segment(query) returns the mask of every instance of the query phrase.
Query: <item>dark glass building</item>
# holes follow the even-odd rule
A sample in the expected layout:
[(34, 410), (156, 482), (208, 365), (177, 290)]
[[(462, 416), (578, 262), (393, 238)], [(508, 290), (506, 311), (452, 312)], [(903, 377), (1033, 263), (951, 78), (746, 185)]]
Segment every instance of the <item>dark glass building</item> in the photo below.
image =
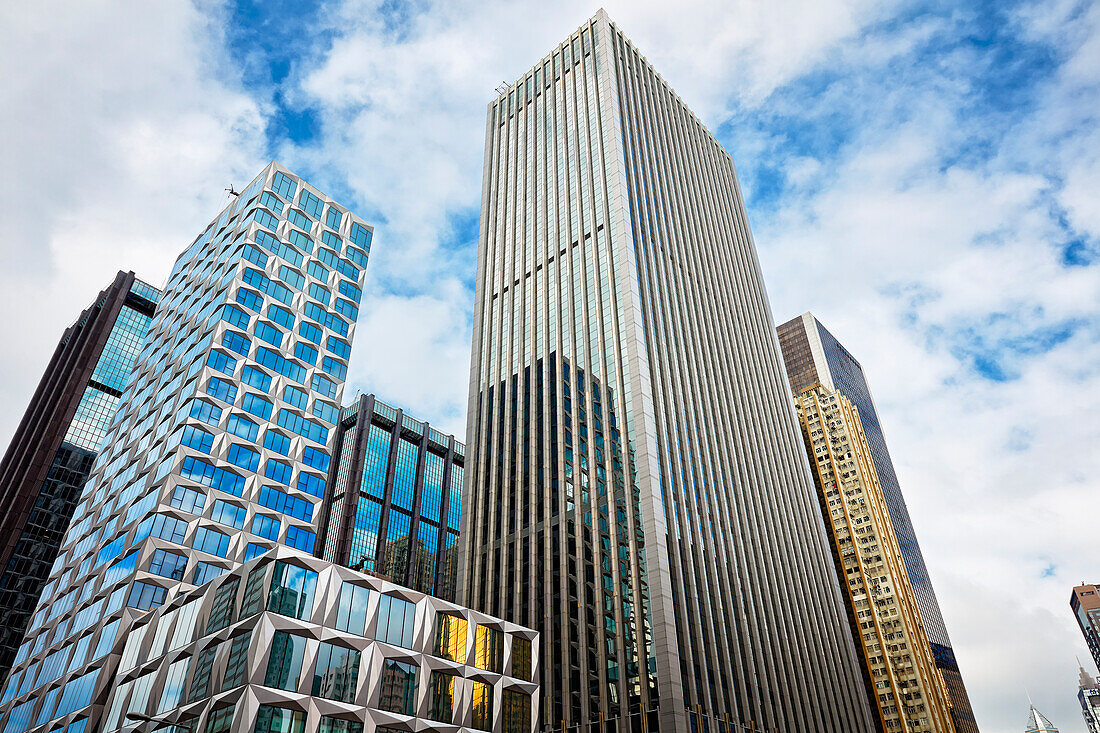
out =
[(953, 720), (958, 733), (978, 733), (976, 722), (941, 612), (885, 440), (884, 433), (860, 362), (810, 313), (805, 313), (779, 326), (777, 330), (792, 392), (797, 395), (816, 382), (846, 397), (857, 409), (887, 506), (890, 518), (917, 601), (917, 606), (937, 664), (945, 679), (951, 699)]
[(328, 480), (329, 491), (321, 518), (318, 557), (347, 566), (376, 574), (395, 582), (450, 601), (455, 596), (457, 544), (461, 512), (464, 452), (464, 444), (368, 394), (342, 411), (332, 445), (334, 453)]
[(731, 156), (602, 10), (496, 95), (488, 104), (473, 340), (458, 602), (540, 631), (542, 669), (542, 730), (601, 731), (856, 733), (874, 725), (810, 471), (790, 400), (771, 315)]
[(160, 291), (135, 278), (133, 272), (119, 272), (113, 281), (64, 333), (0, 465), (0, 640), (0, 679), (6, 677), (55, 559), (63, 537), (132, 368), (147, 333)]

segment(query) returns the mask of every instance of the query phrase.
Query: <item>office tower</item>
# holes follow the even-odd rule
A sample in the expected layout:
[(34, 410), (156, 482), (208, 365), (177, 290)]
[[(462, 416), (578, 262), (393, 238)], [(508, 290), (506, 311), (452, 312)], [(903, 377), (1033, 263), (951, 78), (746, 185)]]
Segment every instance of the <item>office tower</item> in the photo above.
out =
[(1079, 665), (1079, 683), (1078, 700), (1082, 709), (1082, 715), (1086, 723), (1088, 733), (1100, 733), (1100, 686), (1094, 678), (1085, 671), (1084, 667)]
[(78, 498), (151, 322), (160, 291), (135, 278), (133, 272), (119, 272), (113, 280), (64, 332), (0, 465), (0, 679), (6, 678), (73, 513)]
[(121, 648), (119, 664), (103, 715), (101, 732), (131, 731), (139, 715), (175, 725), (173, 731), (361, 733), (372, 732), (484, 730), (499, 733), (536, 733), (539, 678), (538, 638), (534, 631), (281, 546), (216, 579), (203, 588), (182, 592), (177, 598), (136, 621)]
[(273, 162), (177, 258), (150, 329), (82, 495), (0, 701), (9, 718), (17, 708), (35, 725), (94, 730), (116, 657), (111, 652), (138, 614), (161, 604), (182, 588), (199, 585), (282, 543), (311, 553), (314, 548), (314, 501), (323, 496), (329, 463), (328, 436), (336, 422), (371, 233), (370, 227)]
[(699, 730), (866, 731), (873, 725), (835, 571), (787, 391), (768, 304), (731, 158), (602, 10), (488, 104), (467, 442), (468, 485), (463, 504), (459, 602), (540, 631), (543, 645), (543, 723), (554, 730)]
[(364, 395), (342, 411), (332, 442), (333, 460), (328, 478), (329, 494), (324, 501), (319, 533), (318, 555), (332, 562), (381, 575), (397, 583), (453, 602), (454, 598), (459, 522), (461, 514), (464, 444), (370, 395)]
[(1097, 585), (1083, 583), (1073, 589), (1070, 600), (1070, 604), (1097, 668), (1100, 669), (1100, 592)]
[(1058, 729), (1041, 713), (1031, 704), (1029, 711), (1026, 726), (1025, 733), (1059, 733)]
[(882, 426), (862, 367), (850, 352), (809, 312), (778, 326), (778, 333), (791, 391), (796, 396), (807, 387), (818, 384), (846, 397), (857, 409), (894, 530), (917, 601), (923, 623), (937, 663), (949, 690), (955, 727), (958, 733), (978, 733), (978, 729), (958, 665), (887, 447)]
[(831, 536), (838, 573), (845, 579), (846, 596), (853, 631), (861, 648), (868, 684), (868, 692), (876, 707), (881, 731), (901, 730), (913, 733), (954, 733), (948, 693), (932, 653), (891, 521), (858, 412), (849, 399), (820, 385), (806, 388), (796, 398), (796, 406), (826, 525)]

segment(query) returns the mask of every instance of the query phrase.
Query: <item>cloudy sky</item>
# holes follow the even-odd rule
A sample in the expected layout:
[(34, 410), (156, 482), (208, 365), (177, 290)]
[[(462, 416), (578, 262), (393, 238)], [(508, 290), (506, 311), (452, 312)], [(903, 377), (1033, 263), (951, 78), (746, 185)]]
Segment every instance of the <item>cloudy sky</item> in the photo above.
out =
[[(1100, 580), (1096, 491), (1100, 454), (1100, 4), (1071, 0), (971, 3), (841, 0), (607, 1), (605, 8), (728, 148), (737, 163), (777, 321), (811, 309), (864, 362), (982, 731), (1012, 733), (1023, 729), (1027, 692), (1063, 732), (1085, 730), (1076, 703), (1076, 654), (1088, 658), (1066, 602), (1074, 583)], [(224, 186), (243, 184), (274, 157), (378, 225), (353, 370), (354, 382), (451, 431), (463, 432), (485, 106), (499, 82), (514, 79), (598, 7), (575, 2), (418, 2), (266, 3), (4, 3), (0, 8), (0, 202), (5, 231), (0, 248), (0, 367), (0, 446), (6, 444), (62, 329), (119, 268), (161, 284), (173, 259), (225, 203)]]

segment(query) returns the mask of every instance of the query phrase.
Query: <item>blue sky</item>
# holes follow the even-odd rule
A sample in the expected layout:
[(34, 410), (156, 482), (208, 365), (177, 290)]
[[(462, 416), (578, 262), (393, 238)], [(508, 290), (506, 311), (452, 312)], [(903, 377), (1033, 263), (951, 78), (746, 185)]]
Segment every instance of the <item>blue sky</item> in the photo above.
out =
[[(1066, 603), (1073, 583), (1100, 579), (1094, 547), (1096, 476), (1100, 475), (1100, 205), (1100, 5), (1077, 1), (969, 3), (838, 0), (683, 2), (608, 2), (605, 8), (731, 152), (737, 165), (776, 321), (810, 309), (856, 354), (868, 372), (898, 471), (983, 731), (1017, 731), (1026, 711), (1025, 688), (1062, 731), (1084, 730), (1076, 705), (1076, 655), (1086, 655)], [(222, 206), (225, 185), (245, 183), (274, 157), (377, 224), (352, 373), (354, 388), (373, 391), (448, 430), (463, 432), (485, 106), (499, 82), (515, 78), (598, 7), (581, 2), (218, 2), (70, 5), (61, 13), (28, 4), (0, 8), (0, 150), (7, 174), (0, 182), (8, 235), (0, 246), (0, 306), (27, 316), (0, 321), (0, 398), (24, 406), (62, 329), (120, 267), (162, 282), (174, 257)], [(16, 409), (0, 417), (0, 443), (6, 443), (19, 417)]]

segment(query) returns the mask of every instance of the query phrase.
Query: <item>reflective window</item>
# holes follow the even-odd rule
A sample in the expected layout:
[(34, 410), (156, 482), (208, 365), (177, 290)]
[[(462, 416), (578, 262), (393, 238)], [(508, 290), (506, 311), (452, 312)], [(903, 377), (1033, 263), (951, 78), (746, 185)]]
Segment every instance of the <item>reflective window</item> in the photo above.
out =
[(356, 694), (361, 656), (359, 651), (323, 642), (318, 647), (312, 689), (312, 695), (345, 702), (353, 702)]
[(210, 688), (211, 675), (219, 645), (215, 645), (203, 651), (198, 657), (188, 696), (188, 702), (194, 702), (210, 695)]
[(451, 724), (453, 715), (454, 685), (454, 676), (441, 671), (432, 671), (429, 683), (429, 708), (428, 717), (434, 721)]
[(301, 619), (308, 619), (311, 614), (318, 573), (281, 561), (277, 561), (275, 565), (267, 606), (268, 610), (288, 616)]
[(434, 655), (459, 663), (466, 664), (467, 626), (467, 620), (456, 615), (441, 612), (437, 613)]
[(228, 733), (231, 729), (234, 718), (234, 707), (230, 706), (215, 710), (210, 713), (203, 733)]
[(341, 586), (336, 624), (336, 628), (359, 636), (364, 636), (367, 610), (370, 592), (367, 588), (345, 582)]
[(191, 657), (186, 657), (171, 664), (168, 669), (162, 692), (156, 711), (158, 715), (173, 709), (179, 706), (182, 696)]
[(378, 708), (384, 711), (408, 715), (416, 715), (416, 700), (417, 678), (419, 669), (417, 665), (393, 659), (385, 659), (383, 663)]
[(265, 677), (264, 686), (295, 692), (298, 690), (306, 641), (304, 637), (295, 636), (278, 630), (274, 635), (271, 645), (271, 650)]
[(184, 555), (161, 549), (156, 549), (153, 554), (149, 567), (149, 572), (157, 575), (175, 580), (183, 580), (188, 558)]
[(280, 521), (275, 518), (258, 514), (254, 516), (251, 528), (251, 533), (270, 540), (277, 540), (281, 525)]
[(502, 696), (502, 733), (529, 733), (531, 729), (531, 697), (521, 691), (510, 689), (504, 689)]
[(321, 716), (318, 733), (363, 733), (364, 729), (363, 723), (356, 721), (347, 720), (328, 716)]
[(239, 529), (243, 526), (247, 512), (245, 508), (234, 505), (222, 500), (217, 500), (213, 506), (211, 515), (211, 519), (216, 522)]
[(490, 731), (492, 727), (492, 687), (484, 682), (472, 681), (472, 696), (471, 700), (472, 718), (471, 726), (477, 730)]
[(513, 637), (512, 652), (512, 676), (525, 681), (530, 681), (532, 672), (531, 667), (531, 641), (518, 637)]
[(242, 369), (241, 378), (242, 382), (260, 391), (266, 392), (270, 389), (271, 381), (271, 377), (264, 371), (253, 366), (249, 365)]
[(222, 557), (226, 557), (230, 538), (226, 535), (220, 532), (204, 527), (199, 527), (192, 542), (192, 547), (198, 550)]
[(285, 542), (287, 546), (293, 547), (308, 552), (312, 552), (314, 548), (316, 536), (314, 532), (303, 528), (291, 525), (288, 529)]
[(217, 632), (233, 623), (236, 609), (236, 598), (240, 583), (240, 577), (232, 576), (219, 587), (214, 596), (210, 616), (204, 633), (209, 634)]
[(474, 666), (487, 671), (499, 673), (503, 673), (503, 662), (504, 636), (502, 631), (478, 623), (475, 632)]
[(247, 659), (251, 638), (251, 631), (232, 639), (221, 690), (224, 691), (241, 685), (246, 682)]
[(304, 712), (268, 705), (260, 705), (258, 709), (256, 724), (254, 728), (254, 733), (304, 733), (305, 728), (306, 716)]
[(383, 594), (380, 599), (376, 637), (380, 641), (412, 649), (415, 604)]

